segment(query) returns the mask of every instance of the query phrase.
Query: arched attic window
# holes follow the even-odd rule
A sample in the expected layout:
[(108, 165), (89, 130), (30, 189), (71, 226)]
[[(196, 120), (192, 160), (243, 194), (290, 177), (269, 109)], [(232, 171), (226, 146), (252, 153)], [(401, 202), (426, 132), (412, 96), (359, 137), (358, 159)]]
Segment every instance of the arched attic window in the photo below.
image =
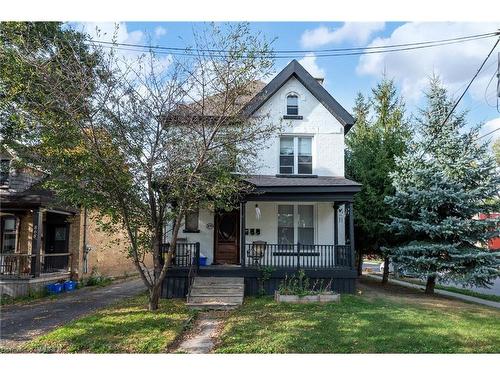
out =
[(298, 101), (298, 95), (294, 93), (291, 93), (287, 95), (286, 100), (287, 109), (286, 114), (290, 116), (296, 116), (299, 114)]

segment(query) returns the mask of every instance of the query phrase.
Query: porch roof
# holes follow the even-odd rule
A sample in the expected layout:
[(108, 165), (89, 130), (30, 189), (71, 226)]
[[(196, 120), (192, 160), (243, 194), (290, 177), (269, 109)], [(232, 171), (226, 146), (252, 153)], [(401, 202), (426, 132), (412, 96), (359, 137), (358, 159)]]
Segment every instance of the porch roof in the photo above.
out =
[(313, 175), (301, 176), (290, 176), (278, 175), (274, 176), (266, 175), (254, 175), (244, 179), (248, 182), (255, 188), (247, 197), (248, 200), (272, 200), (283, 201), (287, 200), (296, 201), (300, 200), (307, 201), (352, 201), (354, 194), (361, 190), (361, 184), (356, 182), (342, 177), (330, 176), (317, 176)]

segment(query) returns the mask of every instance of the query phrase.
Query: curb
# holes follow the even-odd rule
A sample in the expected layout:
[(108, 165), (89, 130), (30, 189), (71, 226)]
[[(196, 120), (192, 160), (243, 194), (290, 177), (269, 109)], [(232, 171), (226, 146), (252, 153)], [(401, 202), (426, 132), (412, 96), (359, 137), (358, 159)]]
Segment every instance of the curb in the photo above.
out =
[[(469, 302), (471, 302), (486, 306), (495, 308), (500, 309), (500, 303), (498, 302), (486, 300), (479, 298), (461, 294), (447, 291), (438, 289), (435, 289), (434, 294), (441, 295)], [(415, 289), (424, 290), (423, 286), (410, 283), (398, 280), (389, 279), (388, 282), (392, 284), (398, 285)], [(368, 278), (381, 281), (382, 277), (377, 276), (373, 275), (362, 275)]]

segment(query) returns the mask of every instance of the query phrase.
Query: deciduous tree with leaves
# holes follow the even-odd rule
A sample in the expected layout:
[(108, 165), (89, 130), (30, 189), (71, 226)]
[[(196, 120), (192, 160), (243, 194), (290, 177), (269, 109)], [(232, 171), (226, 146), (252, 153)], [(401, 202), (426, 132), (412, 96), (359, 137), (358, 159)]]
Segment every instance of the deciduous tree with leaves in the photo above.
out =
[[(12, 96), (3, 114), (11, 120), (2, 133), (8, 144), (23, 162), (47, 172), (47, 184), (69, 203), (95, 210), (102, 219), (104, 229), (112, 232), (120, 229), (127, 233), (130, 256), (149, 291), (149, 309), (157, 309), (162, 284), (175, 253), (177, 239), (185, 214), (196, 207), (231, 208), (245, 188), (240, 178), (247, 173), (255, 152), (278, 127), (263, 118), (247, 119), (239, 113), (244, 99), (254, 95), (256, 82), (267, 77), (273, 66), (270, 45), (261, 35), (252, 33), (248, 24), (210, 25), (195, 33), (193, 47), (180, 56), (159, 55), (147, 50), (136, 58), (123, 56), (119, 47), (112, 46), (111, 51), (80, 34), (85, 54), (81, 55), (71, 42), (68, 48), (53, 48), (68, 38), (61, 24), (53, 39), (39, 32), (45, 24), (28, 25), (15, 40), (6, 40), (1, 51), (12, 57), (13, 63), (2, 69), (0, 84), (10, 92), (16, 91), (8, 77), (17, 67), (17, 61), (30, 68), (30, 72), (18, 80), (29, 94), (24, 101)], [(167, 222), (170, 228), (168, 253), (163, 254), (161, 246)]]
[(488, 239), (499, 235), (499, 218), (478, 220), (478, 213), (498, 212), (499, 177), (494, 158), (487, 145), (479, 142), (479, 125), (469, 130), (465, 119), (466, 113), (454, 113), (445, 121), (454, 104), (438, 79), (432, 78), (426, 97), (427, 103), (416, 122), (419, 138), (402, 157), (397, 158), (398, 170), (391, 174), (395, 191), (394, 195), (387, 197), (386, 203), (394, 208), (394, 214), (390, 227), (394, 235), (409, 238), (406, 242), (389, 250), (393, 261), (408, 272), (415, 273), (427, 279), (426, 293), (433, 293), (436, 280), (451, 281), (470, 286), (488, 286), (499, 274), (499, 265), (496, 255), (488, 251), (486, 246)]

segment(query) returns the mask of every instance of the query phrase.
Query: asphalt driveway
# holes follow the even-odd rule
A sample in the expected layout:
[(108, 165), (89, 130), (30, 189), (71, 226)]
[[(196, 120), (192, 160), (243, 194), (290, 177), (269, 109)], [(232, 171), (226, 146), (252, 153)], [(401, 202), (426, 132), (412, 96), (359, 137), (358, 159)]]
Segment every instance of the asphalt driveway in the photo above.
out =
[(121, 299), (137, 295), (146, 290), (142, 280), (134, 279), (116, 283), (101, 288), (81, 289), (55, 299), (44, 300), (27, 304), (4, 306), (0, 307), (0, 347), (13, 347), (28, 341), (34, 337), (45, 333), (76, 318), (83, 316), (97, 309), (105, 307)]

